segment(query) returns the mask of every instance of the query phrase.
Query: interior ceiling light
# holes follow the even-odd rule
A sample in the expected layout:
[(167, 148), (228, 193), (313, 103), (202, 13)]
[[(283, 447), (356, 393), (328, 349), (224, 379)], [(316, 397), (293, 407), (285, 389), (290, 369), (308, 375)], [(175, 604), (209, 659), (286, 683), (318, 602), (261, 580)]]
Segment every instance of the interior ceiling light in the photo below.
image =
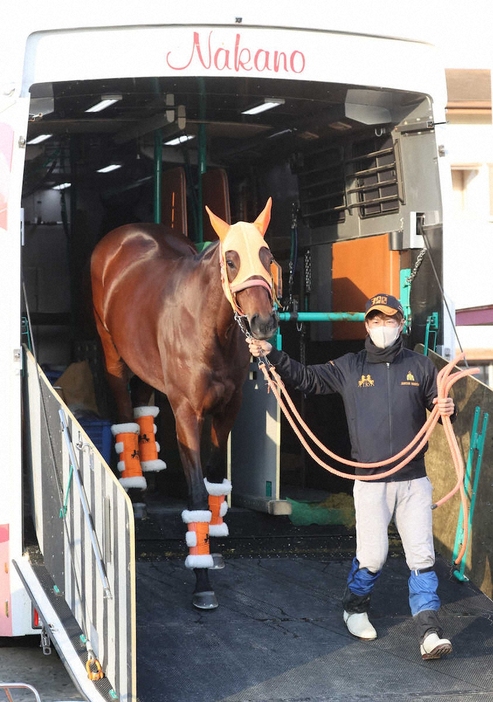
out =
[(52, 187), (55, 190), (63, 190), (67, 188), (71, 187), (71, 183), (67, 182), (57, 185)]
[(122, 94), (116, 93), (118, 94), (105, 94), (101, 95), (101, 100), (97, 104), (84, 111), (89, 113), (99, 112), (109, 107), (122, 99)]
[(41, 134), (27, 142), (28, 145), (38, 144), (52, 137), (54, 135), (50, 134)]
[(309, 131), (305, 131), (300, 134), (300, 138), (306, 141), (315, 140), (316, 140), (320, 138), (318, 134)]
[(275, 138), (288, 134), (294, 133), (297, 130), (289, 128), (280, 131), (273, 134), (267, 135), (267, 139)]
[(111, 164), (107, 166), (97, 170), (98, 173), (107, 173), (113, 171), (122, 167), (122, 164)]
[(269, 110), (273, 108), (284, 104), (285, 100), (281, 98), (264, 98), (263, 102), (252, 107), (246, 110), (242, 111), (242, 114), (250, 115), (254, 115)]
[(165, 142), (164, 141), (164, 145), (169, 146), (175, 146), (195, 138), (193, 135), (182, 135), (178, 137)]

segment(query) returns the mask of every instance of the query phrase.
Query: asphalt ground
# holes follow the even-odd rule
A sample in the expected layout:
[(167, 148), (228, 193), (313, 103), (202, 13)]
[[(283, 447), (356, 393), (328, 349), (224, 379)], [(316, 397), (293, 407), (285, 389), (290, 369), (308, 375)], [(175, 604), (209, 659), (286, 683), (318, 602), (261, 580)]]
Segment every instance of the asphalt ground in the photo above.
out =
[[(66, 702), (79, 701), (84, 699), (76, 688), (54, 648), (50, 655), (44, 655), (40, 645), (40, 636), (28, 636), (26, 637), (0, 638), (0, 683), (21, 683), (33, 686), (43, 702)], [(10, 692), (13, 702), (35, 702), (35, 696), (31, 691), (24, 689), (11, 689)], [(5, 690), (0, 688), (0, 702), (8, 699)]]
[[(418, 699), (428, 702), (493, 702), (493, 603), (470, 582), (460, 583), (451, 574), (450, 565), (439, 556), (437, 561), (444, 631), (455, 647), (451, 656), (437, 661), (422, 661), (407, 598), (408, 573), (397, 534), (391, 533), (389, 558), (372, 599), (371, 619), (378, 632), (377, 640), (365, 643), (352, 637), (343, 624), (340, 601), (354, 549), (354, 533), (350, 527), (331, 525), (294, 526), (287, 517), (275, 517), (232, 508), (227, 518), (232, 536), (212, 543), (225, 557), (225, 569), (210, 572), (219, 605), (216, 610), (202, 612), (190, 605), (195, 576), (185, 568), (184, 530), (179, 508), (150, 509), (149, 518), (136, 525), (137, 576), (138, 693), (140, 702), (413, 702)], [(18, 639), (0, 639), (0, 682), (25, 682), (36, 687), (43, 702), (82, 700), (55, 652), (44, 657), (37, 636)], [(12, 694), (13, 702), (31, 702), (33, 694)]]

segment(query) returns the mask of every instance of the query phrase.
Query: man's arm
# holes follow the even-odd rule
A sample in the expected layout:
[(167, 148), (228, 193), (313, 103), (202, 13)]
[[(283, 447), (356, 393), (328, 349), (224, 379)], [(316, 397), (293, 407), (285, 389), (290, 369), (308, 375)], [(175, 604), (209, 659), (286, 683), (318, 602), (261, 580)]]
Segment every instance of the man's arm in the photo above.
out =
[(282, 379), (295, 388), (309, 394), (329, 394), (335, 392), (341, 392), (343, 376), (339, 368), (332, 362), (307, 366), (291, 358), (283, 351), (276, 350), (269, 342), (252, 339), (246, 339), (251, 353), (255, 358), (264, 355), (273, 364)]

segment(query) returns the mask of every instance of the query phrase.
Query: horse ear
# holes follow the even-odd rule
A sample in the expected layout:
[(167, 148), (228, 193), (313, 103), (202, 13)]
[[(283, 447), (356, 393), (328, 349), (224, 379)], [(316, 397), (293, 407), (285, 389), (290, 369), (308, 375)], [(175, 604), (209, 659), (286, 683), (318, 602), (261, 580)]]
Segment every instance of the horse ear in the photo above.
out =
[(227, 234), (229, 230), (231, 225), (226, 222), (216, 215), (206, 206), (204, 206), (209, 216), (211, 224), (216, 233), (221, 241), (223, 241)]
[(272, 199), (270, 196), (264, 209), (257, 218), (254, 223), (254, 224), (263, 236), (264, 236), (268, 227), (270, 220), (271, 215)]

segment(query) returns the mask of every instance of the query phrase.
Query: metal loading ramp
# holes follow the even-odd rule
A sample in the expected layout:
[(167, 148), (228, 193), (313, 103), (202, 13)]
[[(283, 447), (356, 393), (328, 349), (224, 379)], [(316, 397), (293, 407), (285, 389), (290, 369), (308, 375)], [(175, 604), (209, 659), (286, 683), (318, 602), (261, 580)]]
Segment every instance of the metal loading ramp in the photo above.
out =
[(461, 583), (451, 576), (448, 562), (441, 558), (437, 561), (444, 630), (455, 646), (452, 656), (436, 661), (422, 661), (407, 601), (408, 571), (397, 536), (392, 537), (389, 557), (372, 599), (372, 620), (379, 634), (377, 641), (363, 642), (352, 637), (343, 625), (340, 601), (354, 549), (354, 538), (351, 529), (333, 525), (301, 527), (292, 526), (288, 517), (276, 517), (233, 508), (228, 514), (231, 536), (218, 544), (226, 559), (226, 569), (211, 573), (220, 608), (212, 612), (199, 612), (190, 605), (195, 576), (183, 567), (184, 554), (179, 511), (150, 508), (150, 519), (137, 527), (137, 601), (138, 691), (140, 702), (359, 702), (365, 700), (376, 702), (422, 700), (455, 702), (493, 700), (493, 671), (490, 663), (493, 650), (493, 603), (470, 582)]
[(14, 557), (12, 561), (50, 639), (84, 699), (96, 702), (119, 700), (133, 702), (136, 698), (134, 537), (132, 503), (99, 452), (75, 417), (64, 404), (39, 367), (31, 353), (26, 351), (24, 387), (26, 443), (26, 470), (31, 497), (30, 511), (34, 532), (22, 555)]

